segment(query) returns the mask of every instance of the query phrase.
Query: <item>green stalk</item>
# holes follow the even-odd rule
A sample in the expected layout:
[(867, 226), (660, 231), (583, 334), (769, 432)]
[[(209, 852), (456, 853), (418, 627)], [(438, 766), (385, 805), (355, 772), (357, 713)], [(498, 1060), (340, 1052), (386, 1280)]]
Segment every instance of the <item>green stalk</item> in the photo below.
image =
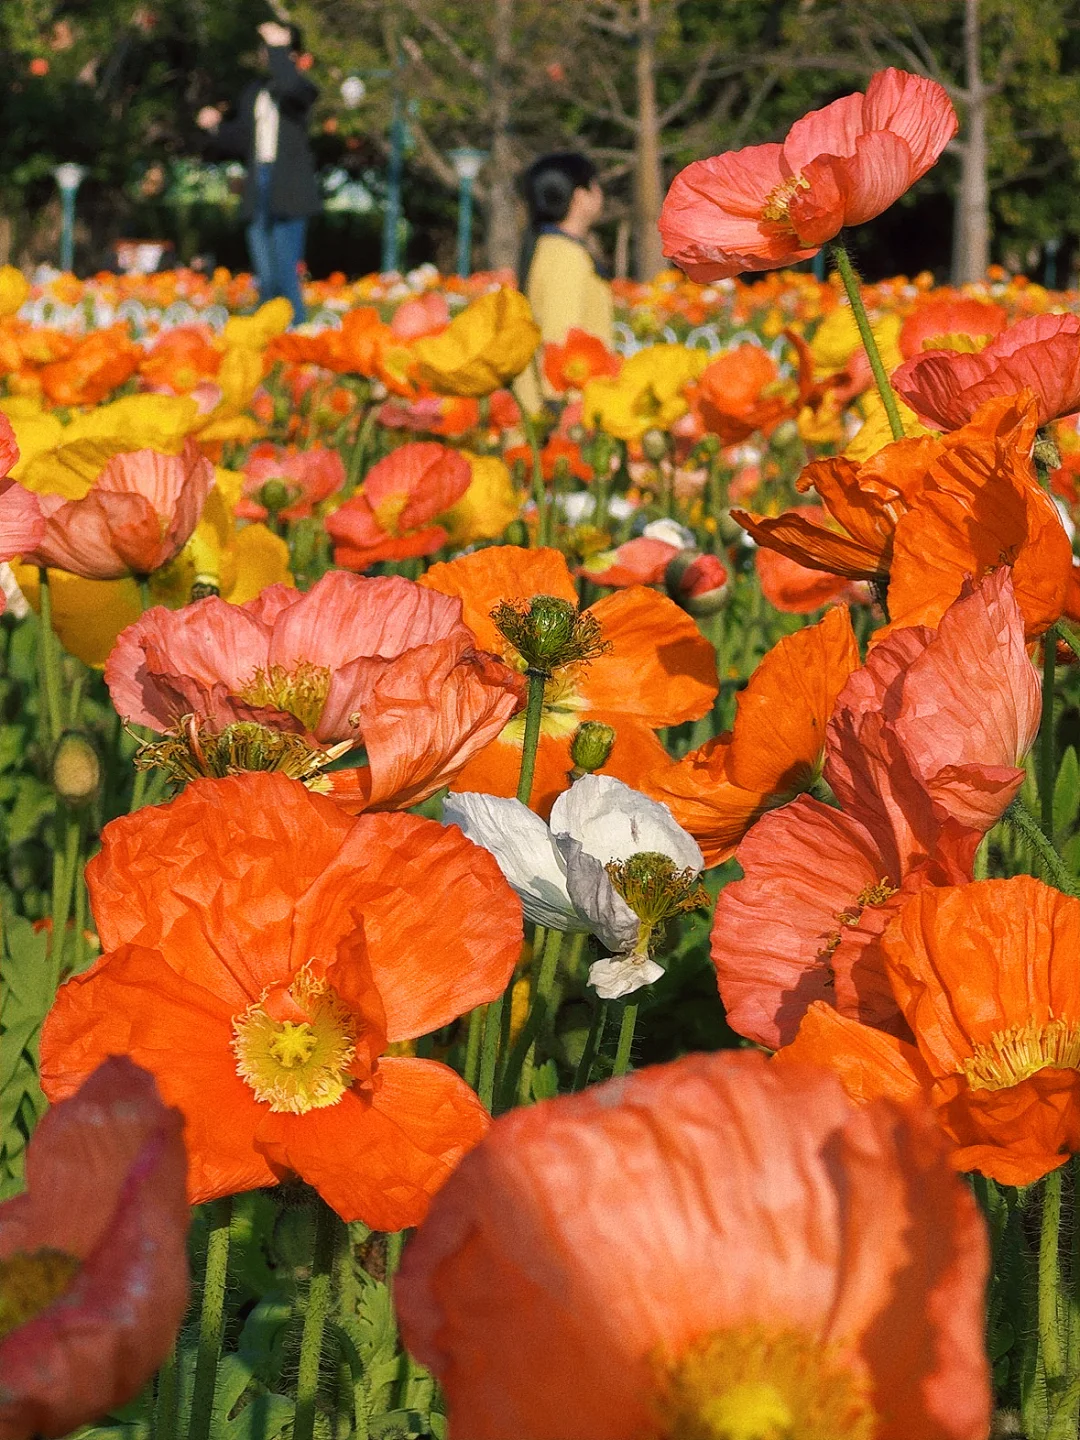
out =
[(210, 1219), (194, 1381), (186, 1440), (209, 1440), (212, 1425), (218, 1366), (224, 1329), (225, 1303), (232, 1211), (232, 1198), (228, 1197), (214, 1203), (209, 1209)]
[(545, 688), (548, 675), (535, 669), (528, 669), (527, 674), (528, 688), (521, 765), (516, 796), (519, 802), (528, 805), (531, 797), (538, 746), (542, 722)]
[(464, 1078), (467, 1084), (475, 1090), (479, 1079), (480, 1051), (486, 1007), (481, 1004), (471, 1011), (468, 1021)]
[(317, 1206), (313, 1259), (302, 1332), (292, 1440), (312, 1440), (315, 1426), (317, 1393), (320, 1373), (324, 1329), (330, 1306), (332, 1282), (331, 1276), (338, 1233), (338, 1216), (328, 1205), (320, 1200)]
[(534, 421), (522, 408), (521, 421), (532, 458), (532, 494), (537, 507), (537, 544), (542, 547), (551, 543), (552, 516), (543, 475), (543, 469), (538, 436)]
[(519, 1104), (527, 1104), (530, 1098), (537, 1040), (547, 1026), (552, 1008), (552, 993), (564, 936), (563, 932), (552, 929), (547, 931), (539, 965), (530, 1010), (507, 1061), (500, 1088), (500, 1109), (508, 1109), (516, 1093)]
[(75, 887), (80, 875), (83, 826), (80, 818), (71, 812), (64, 802), (57, 800), (57, 822), (62, 817), (62, 827), (53, 857), (50, 953), (51, 976), (53, 989), (59, 986), (63, 973), (63, 958), (65, 949), (68, 920), (70, 916)]
[(1018, 796), (1004, 812), (1002, 819), (1020, 834), (1041, 866), (1048, 881), (1065, 894), (1076, 896), (1080, 895), (1076, 879), (1070, 873), (1051, 842), (1047, 838), (1041, 827)]
[(49, 745), (55, 745), (63, 729), (61, 704), (62, 682), (60, 652), (52, 621), (51, 584), (47, 567), (38, 567), (39, 585), (41, 638), (41, 679), (42, 701), (47, 721)]
[[(505, 994), (490, 1002), (486, 1007), (480, 1063), (478, 1094), (481, 1101), (490, 1112), (493, 1108), (496, 1076), (503, 1011), (506, 1000)], [(514, 981), (512, 976), (508, 989), (512, 989)]]
[(894, 440), (903, 439), (905, 433), (896, 398), (889, 381), (862, 299), (859, 280), (845, 246), (838, 240), (832, 240), (831, 245), (832, 254), (850, 302), (852, 310), (885, 410)]
[(1037, 764), (1041, 827), (1048, 841), (1054, 842), (1054, 791), (1056, 775), (1054, 733), (1054, 696), (1056, 665), (1056, 637), (1053, 627), (1043, 636), (1042, 695), (1040, 726), (1038, 736)]
[(372, 406), (360, 426), (350, 456), (344, 493), (346, 498), (352, 495), (363, 477), (364, 465), (369, 444), (376, 422), (377, 407)]
[(574, 1094), (586, 1087), (590, 1082), (593, 1063), (602, 1041), (608, 1010), (608, 1002), (598, 999), (595, 1004), (592, 1018), (583, 1050), (576, 1069), (571, 1089)]
[(175, 1440), (177, 1424), (178, 1390), (177, 1356), (175, 1343), (160, 1370), (157, 1379), (157, 1390), (151, 1429), (153, 1440)]
[(613, 1076), (620, 1076), (626, 1073), (630, 1067), (630, 1057), (639, 1006), (635, 1003), (629, 1003), (623, 1009), (613, 1071)]
[[(1060, 1235), (1062, 1199), (1062, 1171), (1060, 1167), (1046, 1176), (1044, 1183), (1038, 1259), (1037, 1329), (1039, 1349), (1046, 1385), (1048, 1411), (1052, 1416), (1065, 1376), (1065, 1360), (1061, 1331), (1061, 1296)], [(1047, 1431), (1048, 1440), (1053, 1428)]]

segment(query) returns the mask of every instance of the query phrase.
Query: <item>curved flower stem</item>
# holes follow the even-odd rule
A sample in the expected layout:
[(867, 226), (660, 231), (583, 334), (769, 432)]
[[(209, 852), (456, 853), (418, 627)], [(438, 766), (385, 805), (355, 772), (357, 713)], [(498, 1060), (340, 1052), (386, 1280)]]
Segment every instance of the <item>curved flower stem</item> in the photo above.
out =
[(45, 715), (50, 746), (55, 745), (63, 729), (61, 705), (62, 681), (60, 652), (52, 620), (51, 585), (48, 569), (40, 566), (38, 571), (39, 585), (41, 638), (41, 686), (43, 707)]
[(346, 498), (352, 495), (363, 477), (364, 464), (367, 452), (376, 423), (377, 407), (373, 405), (365, 416), (360, 426), (350, 455), (346, 481), (343, 493)]
[(639, 1007), (635, 1002), (625, 1005), (623, 1010), (613, 1071), (614, 1076), (624, 1075), (630, 1067), (630, 1055)]
[(311, 1440), (314, 1434), (317, 1391), (320, 1373), (324, 1328), (330, 1308), (332, 1269), (338, 1234), (338, 1216), (326, 1203), (320, 1200), (317, 1204), (313, 1258), (304, 1317), (299, 1360), (296, 1407), (294, 1413), (293, 1440)]
[(224, 1328), (225, 1300), (232, 1212), (232, 1197), (214, 1203), (210, 1208), (210, 1218), (196, 1363), (187, 1436), (187, 1440), (208, 1440), (212, 1425), (218, 1365)]
[(884, 406), (894, 441), (904, 438), (904, 429), (895, 394), (890, 384), (862, 299), (859, 280), (846, 248), (840, 241), (831, 241), (832, 254), (846, 291), (859, 332), (870, 363), (873, 375)]
[(1047, 838), (1039, 824), (1018, 796), (1004, 812), (1002, 819), (1021, 835), (1039, 862), (1051, 884), (1067, 895), (1080, 896), (1080, 889), (1051, 842)]
[(590, 1082), (593, 1063), (602, 1040), (608, 1012), (608, 1002), (597, 999), (583, 1050), (576, 1069), (571, 1089), (574, 1094), (586, 1087)]
[(519, 802), (528, 805), (530, 801), (543, 714), (545, 688), (548, 677), (546, 673), (531, 668), (527, 673), (528, 689), (521, 766), (516, 796)]
[(1052, 626), (1043, 638), (1042, 697), (1037, 759), (1041, 827), (1046, 838), (1053, 844), (1054, 838), (1054, 792), (1056, 776), (1054, 722), (1054, 697), (1056, 666), (1056, 632)]
[(532, 493), (537, 509), (537, 545), (544, 546), (551, 542), (552, 517), (543, 474), (543, 468), (538, 435), (534, 421), (522, 406), (521, 413), (521, 423), (526, 436), (532, 459)]
[(178, 1383), (176, 1346), (174, 1345), (158, 1373), (156, 1395), (151, 1432), (153, 1440), (174, 1440), (177, 1430)]
[(564, 936), (562, 931), (551, 929), (547, 933), (536, 978), (535, 988), (530, 1009), (520, 1033), (508, 1058), (500, 1084), (500, 1109), (509, 1108), (516, 1090), (519, 1104), (527, 1104), (530, 1097), (537, 1039), (544, 1029), (552, 1006), (552, 993)]

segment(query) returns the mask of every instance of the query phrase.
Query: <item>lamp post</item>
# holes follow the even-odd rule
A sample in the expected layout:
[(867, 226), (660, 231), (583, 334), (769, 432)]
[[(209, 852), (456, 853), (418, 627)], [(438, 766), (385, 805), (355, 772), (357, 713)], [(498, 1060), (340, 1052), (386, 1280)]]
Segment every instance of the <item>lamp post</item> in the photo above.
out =
[(463, 146), (450, 151), (449, 156), (459, 183), (457, 254), (457, 270), (460, 277), (466, 277), (472, 272), (471, 255), (472, 243), (473, 185), (487, 157), (488, 153), (468, 146)]
[(72, 271), (74, 263), (74, 227), (76, 194), (87, 172), (85, 167), (75, 162), (66, 162), (55, 167), (53, 173), (60, 192), (62, 212), (60, 247), (60, 266), (63, 271)]
[[(407, 133), (405, 118), (405, 105), (400, 84), (401, 54), (395, 68), (369, 69), (362, 72), (370, 78), (393, 80), (392, 109), (386, 183), (386, 197), (383, 220), (381, 266), (384, 272), (397, 271), (399, 264), (399, 235), (402, 207), (402, 183)], [(368, 94), (365, 82), (360, 74), (352, 73), (343, 79), (339, 93), (348, 109), (356, 109)]]

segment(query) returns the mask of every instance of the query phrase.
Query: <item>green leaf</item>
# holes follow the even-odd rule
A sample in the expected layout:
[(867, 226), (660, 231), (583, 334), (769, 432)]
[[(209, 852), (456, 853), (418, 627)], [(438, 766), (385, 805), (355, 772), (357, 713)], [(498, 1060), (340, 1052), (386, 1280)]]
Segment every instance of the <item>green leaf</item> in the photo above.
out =
[(531, 1090), (533, 1097), (537, 1101), (554, 1098), (558, 1093), (558, 1071), (554, 1060), (549, 1058), (534, 1070), (531, 1083)]
[(1074, 747), (1070, 746), (1064, 753), (1054, 785), (1054, 808), (1056, 836), (1059, 844), (1075, 829), (1080, 809), (1080, 760)]
[(21, 775), (18, 779), (15, 798), (7, 817), (7, 842), (11, 847), (20, 844), (35, 834), (43, 818), (52, 813), (56, 799), (51, 788), (33, 776)]

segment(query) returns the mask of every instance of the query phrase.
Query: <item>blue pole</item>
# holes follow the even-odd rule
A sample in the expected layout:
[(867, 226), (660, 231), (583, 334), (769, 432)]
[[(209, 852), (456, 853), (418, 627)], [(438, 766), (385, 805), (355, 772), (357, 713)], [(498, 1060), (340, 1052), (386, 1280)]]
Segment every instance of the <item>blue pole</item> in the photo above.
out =
[(458, 275), (464, 279), (472, 273), (471, 253), (472, 243), (473, 195), (473, 183), (471, 178), (462, 176), (460, 180), (459, 191), (457, 264)]
[(68, 273), (74, 269), (74, 226), (76, 193), (74, 189), (61, 189), (62, 219), (60, 243), (60, 269)]
[(383, 229), (382, 250), (382, 268), (384, 272), (397, 271), (399, 267), (399, 232), (402, 206), (401, 195), (405, 141), (404, 103), (400, 92), (395, 89), (390, 134), (390, 151), (387, 174), (387, 190)]

